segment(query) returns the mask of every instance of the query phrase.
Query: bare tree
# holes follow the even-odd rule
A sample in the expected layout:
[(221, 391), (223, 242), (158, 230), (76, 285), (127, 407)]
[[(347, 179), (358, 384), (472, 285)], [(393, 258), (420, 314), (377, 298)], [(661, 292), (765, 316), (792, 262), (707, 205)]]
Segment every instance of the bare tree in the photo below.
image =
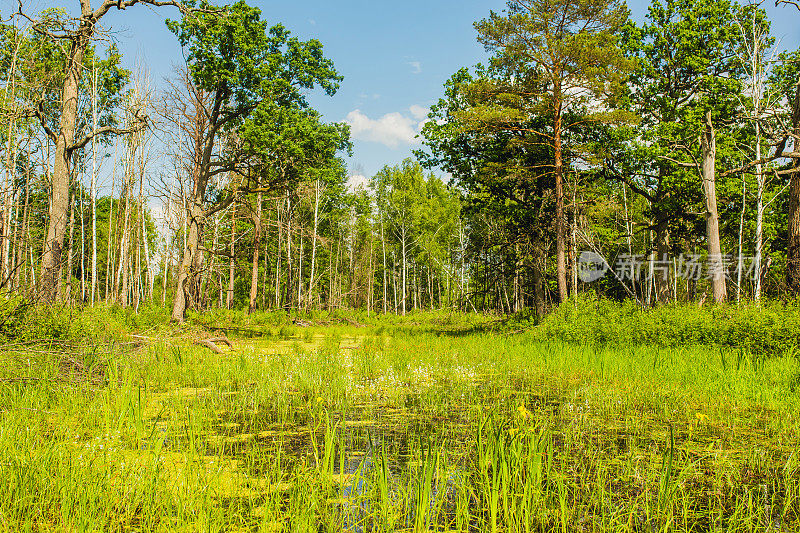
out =
[(714, 300), (719, 303), (726, 300), (726, 284), (724, 266), (722, 258), (719, 230), (719, 217), (717, 208), (715, 167), (716, 153), (716, 134), (711, 122), (711, 111), (706, 114), (705, 128), (700, 136), (700, 140), (702, 151), (702, 165), (701, 172), (706, 208), (706, 221), (708, 252), (712, 270), (712, 283)]
[(57, 130), (52, 130), (44, 112), (44, 100), (39, 101), (31, 110), (39, 119), (42, 127), (55, 145), (48, 227), (45, 239), (40, 278), (40, 295), (45, 302), (52, 302), (56, 300), (61, 279), (59, 273), (61, 269), (62, 251), (69, 210), (69, 195), (70, 165), (73, 152), (82, 148), (99, 135), (119, 135), (144, 128), (145, 118), (139, 115), (135, 124), (131, 129), (124, 130), (111, 126), (98, 127), (82, 138), (76, 138), (81, 79), (83, 75), (84, 59), (88, 47), (97, 39), (101, 20), (112, 8), (122, 10), (137, 4), (156, 6), (174, 6), (185, 11), (182, 5), (173, 0), (104, 0), (96, 9), (91, 7), (91, 0), (79, 0), (80, 16), (59, 22), (58, 29), (53, 29), (52, 20), (33, 18), (23, 11), (22, 0), (18, 0), (19, 9), (16, 15), (27, 20), (34, 31), (58, 43), (65, 52), (64, 76), (61, 85), (61, 107)]
[[(757, 20), (757, 10), (752, 9), (750, 21), (737, 20), (737, 25), (741, 36), (742, 46), (738, 52), (739, 58), (747, 74), (746, 91), (741, 103), (747, 111), (747, 117), (753, 124), (755, 137), (754, 144), (756, 186), (756, 224), (754, 270), (756, 276), (755, 281), (754, 298), (757, 302), (761, 299), (762, 282), (763, 234), (763, 224), (765, 208), (764, 195), (767, 174), (764, 170), (762, 155), (763, 133), (762, 123), (774, 109), (775, 97), (768, 89), (767, 65), (771, 63), (773, 58), (768, 56), (770, 39), (768, 29)], [(741, 263), (737, 269), (740, 274), (742, 269)], [(738, 288), (737, 295), (742, 290)], [(743, 181), (743, 192), (745, 186)]]

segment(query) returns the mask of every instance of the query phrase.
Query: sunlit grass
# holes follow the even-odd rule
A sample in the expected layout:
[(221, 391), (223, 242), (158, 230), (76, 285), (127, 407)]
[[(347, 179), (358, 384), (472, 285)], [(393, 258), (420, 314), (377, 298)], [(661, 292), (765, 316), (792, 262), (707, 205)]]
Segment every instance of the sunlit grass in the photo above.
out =
[(234, 338), (235, 349), (221, 355), (168, 334), (140, 346), (96, 346), (80, 350), (33, 348), (4, 352), (0, 401), (0, 523), (3, 529), (117, 531), (340, 531), (406, 530), (499, 531), (795, 531), (800, 525), (800, 471), (797, 384), (800, 366), (793, 355), (755, 360), (743, 352), (716, 348), (600, 347), (543, 341), (535, 332), (510, 336), (468, 332), (469, 321), (449, 322), (433, 316), (396, 325), (349, 323), (307, 328), (289, 324), (264, 324), (261, 335)]

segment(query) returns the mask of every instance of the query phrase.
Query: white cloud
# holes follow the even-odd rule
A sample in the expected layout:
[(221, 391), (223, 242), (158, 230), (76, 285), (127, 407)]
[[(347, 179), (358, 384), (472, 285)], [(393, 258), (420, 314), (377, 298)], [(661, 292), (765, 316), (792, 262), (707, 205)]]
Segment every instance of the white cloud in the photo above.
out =
[(421, 62), (417, 61), (408, 61), (407, 64), (412, 67), (412, 74), (420, 74), (422, 71)]
[(347, 183), (348, 188), (352, 191), (356, 190), (360, 187), (366, 188), (369, 183), (369, 178), (361, 174), (354, 174), (349, 176)]
[[(401, 145), (418, 145), (419, 141), (415, 138), (421, 129), (422, 121), (416, 116), (420, 109), (411, 110), (412, 116), (397, 112), (388, 113), (377, 119), (372, 119), (363, 113), (359, 108), (347, 114), (345, 122), (350, 125), (352, 138), (359, 140), (379, 143), (392, 148), (396, 148)], [(421, 106), (411, 106), (416, 109)]]
[(418, 120), (422, 120), (426, 119), (430, 109), (419, 105), (414, 104), (409, 109), (412, 115)]

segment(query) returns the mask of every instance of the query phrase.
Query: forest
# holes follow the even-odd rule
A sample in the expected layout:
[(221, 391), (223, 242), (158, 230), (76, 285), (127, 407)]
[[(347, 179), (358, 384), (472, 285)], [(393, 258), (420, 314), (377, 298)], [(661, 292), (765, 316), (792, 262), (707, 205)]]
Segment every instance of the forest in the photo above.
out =
[[(645, 306), (667, 302), (745, 300), (794, 297), (800, 286), (800, 184), (797, 177), (798, 51), (777, 51), (765, 12), (754, 4), (654, 2), (643, 25), (632, 22), (623, 4), (514, 2), (506, 15), (494, 14), (475, 24), (478, 39), (491, 54), (487, 63), (455, 71), (425, 122), (416, 158), (386, 167), (359, 187), (349, 186), (345, 157), (351, 148), (347, 123), (325, 123), (305, 96), (311, 89), (334, 96), (341, 78), (319, 41), (299, 41), (280, 25), (269, 27), (256, 8), (239, 3), (221, 10), (205, 4), (168, 23), (187, 60), (157, 93), (144, 65), (133, 72), (121, 68), (121, 51), (105, 42), (99, 22), (115, 5), (108, 3), (73, 20), (57, 9), (31, 16), (22, 10), (3, 26), (2, 57), (3, 88), (2, 289), (36, 302), (92, 305), (98, 301), (137, 307), (143, 302), (171, 303), (173, 320), (184, 321), (186, 309), (362, 309), (403, 314), (411, 309), (452, 309), (505, 314), (533, 308), (540, 317), (572, 295), (588, 292), (612, 299), (633, 299)], [(614, 274), (587, 284), (580, 275), (582, 251), (599, 255)]]
[[(21, 0), (0, 7), (0, 528), (42, 531), (796, 531), (800, 526), (800, 358), (800, 53), (773, 34), (774, 14), (800, 23), (800, 3), (721, 0), (652, 0), (640, 18), (622, 0), (512, 0), (490, 7), (468, 30), (486, 54), (484, 62), (455, 66), (419, 122), (412, 151), (359, 181), (349, 164), (358, 143), (351, 122), (333, 120), (314, 103), (337, 98), (345, 79), (323, 41), (302, 38), (253, 1), (221, 5), (202, 0), (63, 0), (70, 5), (35, 9)], [(143, 9), (155, 11), (171, 34), (178, 63), (164, 80), (156, 80), (145, 62), (130, 65), (107, 20)]]

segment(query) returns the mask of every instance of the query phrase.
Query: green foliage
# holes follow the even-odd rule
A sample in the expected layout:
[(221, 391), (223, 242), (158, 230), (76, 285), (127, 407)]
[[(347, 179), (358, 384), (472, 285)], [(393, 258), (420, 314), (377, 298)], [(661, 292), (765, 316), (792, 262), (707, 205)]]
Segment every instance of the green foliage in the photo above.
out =
[(38, 341), (65, 341), (88, 347), (96, 343), (112, 342), (128, 340), (130, 334), (156, 329), (166, 329), (169, 316), (166, 309), (152, 304), (143, 304), (138, 309), (103, 304), (93, 307), (61, 306), (51, 306), (31, 303), (22, 298), (1, 299), (0, 318), (0, 339), (14, 343), (28, 343)]
[(745, 162), (742, 146), (752, 145), (751, 131), (746, 123), (731, 119), (743, 116), (742, 99), (745, 77), (744, 65), (736, 54), (742, 50), (743, 38), (738, 23), (754, 24), (768, 33), (769, 23), (763, 10), (756, 5), (742, 6), (734, 2), (709, 0), (654, 0), (641, 27), (631, 21), (621, 29), (621, 42), (627, 56), (637, 63), (630, 75), (629, 95), (618, 104), (642, 117), (638, 127), (611, 133), (605, 144), (605, 157), (613, 175), (648, 201), (648, 215), (657, 231), (656, 244), (663, 252), (667, 233), (674, 249), (681, 245), (683, 251), (702, 245), (704, 203), (699, 172), (700, 148), (698, 137), (703, 127), (703, 118), (710, 110), (717, 132), (717, 193), (723, 220), (723, 238), (728, 234), (730, 250), (738, 231), (738, 207), (735, 199), (741, 189), (741, 175), (726, 175), (721, 171), (742, 166)]
[(602, 299), (580, 298), (577, 305), (571, 302), (563, 304), (536, 328), (535, 336), (542, 339), (557, 338), (571, 343), (601, 346), (646, 346), (669, 347), (707, 346), (718, 347), (727, 353), (731, 351), (738, 357), (775, 357), (795, 353), (800, 342), (800, 305), (794, 303), (768, 302), (761, 305), (745, 304), (741, 306), (700, 306), (693, 304), (662, 305), (645, 311), (632, 302), (616, 302)]
[(314, 39), (305, 42), (290, 36), (290, 32), (280, 24), (270, 27), (261, 18), (261, 11), (241, 1), (222, 7), (217, 7), (204, 0), (199, 5), (199, 10), (188, 12), (181, 21), (167, 21), (167, 26), (178, 38), (182, 46), (187, 48), (187, 64), (197, 87), (215, 94), (220, 101), (231, 108), (227, 111), (231, 119), (230, 127), (264, 100), (274, 102), (282, 106), (307, 106), (303, 90), (320, 85), (329, 96), (336, 92), (341, 77), (336, 73), (330, 60), (323, 57), (321, 43)]
[[(45, 122), (51, 130), (57, 131), (60, 119), (62, 92), (68, 49), (43, 33), (0, 24), (0, 77), (7, 86), (14, 85), (16, 102), (10, 103), (14, 106), (30, 109), (40, 107)], [(122, 67), (122, 55), (115, 43), (102, 50), (93, 42), (86, 47), (83, 57), (83, 68), (88, 75), (82, 76), (79, 89), (81, 94), (92, 95), (93, 74), (97, 75), (97, 95), (98, 127), (115, 126), (118, 120), (117, 112), (121, 104), (126, 86), (130, 79), (130, 71)], [(90, 133), (92, 128), (91, 97), (79, 99), (76, 129), (76, 140)], [(42, 12), (40, 25), (44, 30), (57, 31), (71, 23), (64, 11), (59, 9), (49, 9)], [(97, 141), (102, 142), (107, 137), (101, 136)], [(11, 69), (12, 61), (15, 68)]]
[(255, 171), (258, 176), (254, 181), (261, 187), (276, 189), (286, 188), (292, 190), (302, 181), (317, 178), (329, 181), (344, 164), (336, 155), (341, 151), (350, 151), (352, 147), (349, 141), (349, 127), (344, 124), (325, 124), (316, 110), (280, 106), (271, 101), (262, 101), (242, 126), (240, 135), (248, 153), (255, 154), (259, 157), (260, 164)]

